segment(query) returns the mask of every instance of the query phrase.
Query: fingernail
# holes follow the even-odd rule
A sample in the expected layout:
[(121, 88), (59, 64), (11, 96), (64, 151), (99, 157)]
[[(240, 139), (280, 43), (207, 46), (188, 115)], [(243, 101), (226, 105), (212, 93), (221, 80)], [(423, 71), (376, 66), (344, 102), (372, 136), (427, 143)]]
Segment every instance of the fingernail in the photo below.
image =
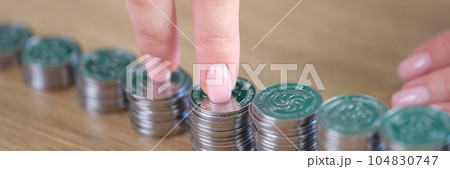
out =
[(427, 73), (432, 70), (433, 62), (432, 64), (432, 59), (430, 54), (425, 52), (426, 53), (420, 53), (412, 56), (405, 60), (400, 64), (398, 72), (400, 77), (404, 80), (407, 80), (418, 76)]
[(420, 86), (422, 87), (418, 87), (404, 90), (398, 92), (393, 95), (392, 100), (392, 106), (395, 107), (403, 106), (416, 105), (425, 105), (429, 103), (430, 101), (430, 92), (428, 88), (424, 86)]
[(231, 84), (231, 80), (230, 73), (226, 65), (224, 64), (215, 64), (211, 66), (210, 66), (207, 73), (206, 78), (206, 86), (208, 93), (208, 97), (211, 101), (215, 103), (219, 103), (227, 101), (231, 98), (231, 89), (230, 91)]

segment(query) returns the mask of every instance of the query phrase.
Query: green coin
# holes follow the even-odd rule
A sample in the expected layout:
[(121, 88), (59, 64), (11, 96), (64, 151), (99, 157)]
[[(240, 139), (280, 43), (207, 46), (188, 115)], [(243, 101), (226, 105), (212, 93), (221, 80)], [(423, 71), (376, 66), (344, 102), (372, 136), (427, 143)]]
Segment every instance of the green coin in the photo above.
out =
[(389, 109), (380, 101), (375, 98), (369, 96), (363, 95), (343, 95), (331, 98), (322, 105), (317, 114), (317, 119), (320, 125), (327, 129), (336, 131), (342, 134), (352, 135), (363, 134), (369, 134), (374, 132), (378, 130), (384, 115)]
[(26, 43), (25, 47), (21, 53), (21, 57), (22, 61), (31, 64), (36, 64), (45, 67), (54, 67), (63, 65), (69, 63), (74, 63), (78, 58), (81, 54), (81, 50), (78, 44), (74, 41), (68, 38), (64, 37), (50, 37), (40, 38), (34, 37), (29, 39)]
[(109, 81), (113, 81), (122, 80), (125, 76), (126, 66), (131, 63), (136, 59), (134, 55), (130, 52), (123, 49), (112, 48), (110, 49), (102, 49), (91, 52), (83, 55), (79, 61), (77, 66), (77, 70), (78, 74), (86, 77), (105, 82)]
[[(142, 91), (140, 96), (142, 97), (145, 96), (145, 92), (149, 82), (151, 82), (146, 71), (142, 72), (142, 74), (138, 74), (136, 73), (136, 69), (131, 69), (133, 70), (127, 70), (127, 76), (131, 76), (132, 78), (131, 77), (132, 82), (127, 84), (128, 83), (125, 83), (125, 87), (127, 91), (134, 94), (138, 94), (137, 91), (140, 90)], [(186, 73), (183, 69), (179, 68), (178, 69), (171, 73), (171, 82), (177, 89), (182, 90), (189, 90), (192, 86), (192, 80), (188, 73)], [(184, 91), (178, 91), (181, 93)], [(142, 80), (137, 80), (140, 79)]]
[(314, 114), (318, 109), (322, 102), (322, 97), (318, 91), (311, 87), (306, 85), (295, 83), (281, 83), (272, 85), (262, 90), (255, 96), (254, 105), (256, 109), (266, 115), (277, 119), (286, 120), (294, 120), (303, 118), (308, 117)]
[[(245, 79), (239, 77), (237, 80), (235, 87), (232, 91), (233, 104), (237, 104), (233, 108), (240, 109), (247, 107), (252, 101), (254, 97), (256, 92), (255, 88), (251, 82)], [(201, 86), (197, 84), (193, 89), (191, 93), (191, 100), (193, 104), (207, 111), (218, 110), (212, 106), (220, 107), (222, 105), (218, 104), (210, 104), (210, 102), (204, 103), (206, 102), (202, 102), (207, 99), (207, 95), (205, 93), (200, 87)], [(228, 106), (230, 105), (225, 105)]]
[(447, 143), (450, 132), (450, 120), (446, 112), (431, 107), (419, 106), (409, 106), (411, 107), (396, 108), (389, 111), (386, 116), (381, 127), (381, 131), (384, 137), (389, 141), (412, 147), (430, 147), (441, 146)]
[(16, 23), (12, 23), (8, 24), (4, 24), (0, 25), (0, 54), (8, 53), (9, 52), (13, 52), (21, 49), (25, 43), (27, 39), (31, 37), (32, 33), (30, 29), (29, 29), (24, 25)]

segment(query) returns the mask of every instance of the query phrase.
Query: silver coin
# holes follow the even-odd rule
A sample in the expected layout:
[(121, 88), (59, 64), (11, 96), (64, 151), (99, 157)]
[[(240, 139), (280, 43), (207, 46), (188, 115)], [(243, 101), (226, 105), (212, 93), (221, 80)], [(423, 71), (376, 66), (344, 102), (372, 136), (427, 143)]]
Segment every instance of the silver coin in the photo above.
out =
[[(126, 83), (122, 86), (125, 91), (128, 102), (128, 108), (130, 111), (130, 120), (134, 128), (140, 133), (152, 137), (161, 137), (166, 135), (171, 136), (183, 133), (185, 131), (189, 128), (187, 124), (187, 117), (189, 113), (188, 104), (188, 95), (192, 86), (192, 79), (186, 72), (179, 68), (174, 72), (172, 73), (172, 77), (170, 85), (166, 90), (159, 93), (157, 90), (160, 84), (156, 84), (148, 85), (154, 82), (145, 75), (143, 76), (144, 80), (140, 81), (143, 84), (138, 84), (137, 76), (133, 70), (129, 70), (132, 76), (131, 80), (133, 81), (129, 87), (130, 83)], [(137, 91), (142, 89), (142, 91)]]
[(379, 150), (383, 147), (380, 138), (378, 130), (382, 120), (383, 115), (386, 113), (387, 109), (383, 103), (373, 97), (362, 95), (340, 95), (342, 96), (337, 96), (330, 99), (323, 104), (317, 114), (318, 122), (318, 130), (317, 134), (319, 139), (319, 149), (327, 151), (354, 151)]
[(232, 98), (228, 101), (224, 103), (215, 103), (211, 102), (205, 93), (200, 89), (200, 85), (197, 84), (194, 88), (190, 96), (190, 107), (193, 112), (189, 115), (192, 139), (191, 140), (194, 150), (201, 151), (249, 151), (254, 150), (255, 145), (252, 130), (252, 122), (248, 110), (248, 108), (255, 95), (255, 88), (250, 82), (242, 78), (238, 78), (235, 89), (232, 92)]
[(9, 23), (1, 23), (0, 26), (0, 70), (15, 66), (20, 64), (20, 52), (23, 48), (26, 42), (33, 34), (31, 30), (24, 24), (17, 22), (11, 22)]
[(316, 112), (322, 102), (322, 99), (319, 93), (314, 89), (305, 85), (294, 83), (283, 83), (281, 84), (275, 84), (260, 91), (256, 96), (250, 109), (250, 114), (254, 123), (253, 127), (257, 150), (260, 151), (313, 151), (317, 150), (317, 144), (315, 112)]
[(81, 50), (79, 46), (75, 41), (65, 37), (46, 37), (42, 38), (34, 37), (27, 40), (24, 48), (21, 53), (22, 63), (22, 78), (26, 84), (33, 88), (43, 90), (47, 90), (65, 88), (73, 84), (74, 82), (75, 73), (74, 68), (77, 60), (80, 56)]

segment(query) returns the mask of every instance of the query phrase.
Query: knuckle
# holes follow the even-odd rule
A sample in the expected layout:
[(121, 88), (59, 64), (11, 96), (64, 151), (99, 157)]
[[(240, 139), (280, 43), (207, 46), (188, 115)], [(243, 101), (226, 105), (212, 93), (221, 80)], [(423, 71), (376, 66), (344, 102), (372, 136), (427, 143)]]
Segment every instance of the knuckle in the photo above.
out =
[(440, 71), (433, 73), (426, 83), (429, 88), (432, 92), (433, 102), (438, 102), (449, 101), (450, 99), (450, 68), (447, 68)]
[(444, 87), (445, 93), (448, 97), (449, 99), (450, 97), (450, 68), (447, 68), (443, 73), (443, 77), (442, 77), (444, 80), (444, 85), (443, 83)]
[(200, 36), (199, 39), (202, 44), (202, 45), (209, 46), (221, 46), (223, 47), (238, 40), (238, 37), (236, 33), (234, 32), (218, 32), (220, 33), (214, 32), (209, 32)]
[(163, 33), (151, 32), (143, 28), (144, 29), (136, 29), (137, 34), (136, 35), (142, 42), (143, 43), (147, 45), (164, 45), (170, 43), (171, 43), (171, 38)]

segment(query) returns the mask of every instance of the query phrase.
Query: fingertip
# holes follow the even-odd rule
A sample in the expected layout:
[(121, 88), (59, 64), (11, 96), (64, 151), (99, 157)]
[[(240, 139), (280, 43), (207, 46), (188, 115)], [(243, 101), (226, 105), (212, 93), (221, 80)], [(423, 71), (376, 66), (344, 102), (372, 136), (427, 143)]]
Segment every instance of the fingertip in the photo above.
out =
[(423, 52), (423, 53), (414, 54), (414, 55), (409, 57), (400, 63), (399, 67), (398, 68), (398, 73), (401, 79), (405, 81), (409, 80), (416, 77), (423, 75), (430, 72), (433, 68), (433, 64), (431, 55), (427, 52)]
[(149, 54), (145, 54), (140, 57), (143, 61), (142, 62), (145, 66), (148, 77), (153, 81), (162, 83), (163, 82), (169, 81), (171, 77), (171, 72), (172, 72), (170, 68), (174, 63), (170, 61), (165, 60), (161, 58), (152, 56)]
[(228, 68), (225, 64), (214, 64), (209, 67), (209, 68), (206, 75), (204, 80), (205, 82), (205, 87), (204, 87), (208, 92), (207, 94), (209, 99), (214, 103), (220, 103), (228, 101), (231, 97), (232, 83), (231, 77)]
[(393, 94), (391, 101), (392, 106), (395, 107), (403, 106), (418, 105), (425, 105), (430, 103), (431, 99), (431, 94), (429, 89), (425, 86), (421, 86), (413, 88), (410, 89), (402, 90)]

